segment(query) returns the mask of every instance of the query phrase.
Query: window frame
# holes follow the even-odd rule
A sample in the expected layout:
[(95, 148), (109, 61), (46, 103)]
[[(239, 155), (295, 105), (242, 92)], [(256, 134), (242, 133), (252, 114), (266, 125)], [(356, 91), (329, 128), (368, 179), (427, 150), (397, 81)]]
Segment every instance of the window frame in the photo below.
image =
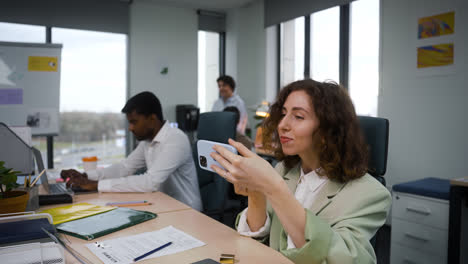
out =
[[(46, 137), (46, 144), (47, 166), (48, 169), (54, 169), (54, 135), (46, 135), (44, 136), (36, 136), (39, 137)], [(126, 72), (127, 76), (126, 81), (126, 90), (125, 92), (126, 96), (126, 100), (128, 100), (130, 94), (129, 75), (129, 70), (130, 62), (128, 54), (129, 54), (129, 43), (128, 34), (127, 34), (126, 53), (127, 51), (126, 60), (126, 66), (127, 70)], [(125, 145), (126, 155), (128, 155), (132, 148), (130, 137), (130, 133), (128, 131), (128, 124), (126, 124), (125, 136), (126, 140), (126, 147)], [(45, 26), (45, 44), (52, 44), (52, 26)], [(38, 25), (30, 24), (36, 26), (41, 26), (43, 25)], [(86, 28), (82, 30), (87, 30)], [(224, 56), (223, 59), (224, 61)]]
[[(339, 22), (340, 26), (339, 37), (340, 41), (339, 46), (339, 82), (348, 90), (349, 78), (349, 63), (350, 49), (349, 51), (350, 43), (350, 4), (340, 5), (340, 13)], [(304, 51), (304, 78), (310, 78), (310, 47), (311, 43), (310, 38), (310, 18), (311, 14), (304, 17), (305, 29), (304, 35), (305, 33), (304, 42), (305, 40)], [(281, 72), (281, 45), (282, 41), (281, 24), (278, 24), (278, 50), (277, 54), (278, 60), (278, 76)], [(278, 87), (278, 92), (280, 91), (281, 87)]]

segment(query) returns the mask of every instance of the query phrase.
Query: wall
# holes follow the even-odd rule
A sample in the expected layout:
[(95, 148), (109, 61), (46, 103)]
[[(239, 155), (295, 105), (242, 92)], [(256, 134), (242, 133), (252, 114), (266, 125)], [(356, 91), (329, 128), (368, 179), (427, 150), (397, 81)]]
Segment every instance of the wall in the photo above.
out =
[[(129, 78), (130, 96), (145, 90), (153, 91), (162, 101), (165, 118), (175, 122), (175, 104), (197, 104), (197, 37), (198, 23), (196, 11), (189, 8), (168, 7), (156, 4), (146, 0), (132, 2), (130, 10), (130, 74)], [(237, 92), (244, 100), (247, 107), (260, 103), (265, 97), (265, 58), (266, 50), (265, 45), (266, 32), (263, 26), (263, 1), (259, 0), (245, 6), (231, 10), (227, 13), (226, 26), (226, 74), (233, 76), (237, 83)], [(169, 73), (166, 77), (158, 73), (163, 64), (169, 64)], [(257, 123), (253, 118), (253, 112), (249, 110), (249, 121), (252, 128)]]
[(238, 39), (237, 35), (239, 34), (239, 10), (233, 9), (228, 12), (226, 18), (226, 43), (225, 66), (225, 70), (226, 74), (231, 75), (237, 81), (238, 47)]
[[(244, 99), (247, 108), (260, 103), (262, 99), (265, 99), (265, 79), (266, 31), (263, 26), (263, 1), (259, 0), (244, 6), (228, 12), (226, 24), (227, 28), (226, 33), (227, 37), (226, 46), (226, 74), (233, 76), (237, 83), (237, 93)], [(248, 109), (250, 127), (254, 128), (257, 121), (253, 119), (254, 112)]]
[(218, 86), (216, 81), (219, 76), (220, 69), (219, 68), (219, 52), (220, 44), (220, 37), (219, 33), (211, 32), (200, 32), (198, 36), (200, 45), (198, 48), (199, 58), (203, 58), (198, 61), (198, 104), (201, 113), (211, 111), (215, 101), (219, 98)]
[(275, 26), (271, 26), (266, 29), (266, 45), (265, 50), (266, 48), (265, 55), (265, 91), (266, 89), (265, 99), (270, 102), (272, 102), (275, 100), (277, 93), (279, 84), (278, 83), (278, 56), (279, 58), (278, 49), (277, 36), (278, 32), (278, 28)]
[[(161, 101), (165, 119), (175, 122), (175, 104), (197, 104), (197, 39), (198, 23), (196, 11), (192, 9), (163, 6), (158, 5), (147, 0), (139, 0), (132, 3), (130, 10), (130, 22), (129, 61), (130, 69), (129, 84), (130, 96), (145, 90), (153, 91)], [(169, 72), (166, 76), (159, 73), (164, 66), (169, 66)]]
[[(468, 89), (466, 79), (468, 54), (466, 50), (468, 46), (468, 2), (464, 0), (416, 0), (412, 1), (400, 0), (381, 0), (381, 65), (378, 115), (390, 119), (390, 131), (388, 165), (386, 176), (389, 185), (427, 177), (453, 178), (466, 177), (468, 169), (468, 141), (466, 137), (468, 133)], [(421, 45), (443, 43), (451, 38), (455, 42), (455, 72), (442, 75), (433, 75), (439, 70), (418, 71), (416, 67), (416, 48)], [(417, 39), (417, 21), (419, 17), (443, 13), (455, 9), (455, 35), (422, 41)]]

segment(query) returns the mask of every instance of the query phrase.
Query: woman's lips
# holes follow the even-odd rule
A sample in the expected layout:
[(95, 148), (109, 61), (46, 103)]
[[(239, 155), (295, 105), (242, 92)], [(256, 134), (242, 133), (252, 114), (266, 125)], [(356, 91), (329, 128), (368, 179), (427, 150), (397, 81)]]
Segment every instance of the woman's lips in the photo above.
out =
[(281, 136), (280, 139), (280, 141), (282, 144), (287, 143), (293, 140), (292, 138), (286, 137), (285, 136)]

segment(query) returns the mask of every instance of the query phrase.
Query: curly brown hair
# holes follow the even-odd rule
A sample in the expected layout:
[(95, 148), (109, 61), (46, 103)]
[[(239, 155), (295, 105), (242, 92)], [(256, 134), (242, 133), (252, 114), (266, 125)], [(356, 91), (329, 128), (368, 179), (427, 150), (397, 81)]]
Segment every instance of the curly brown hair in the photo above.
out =
[(277, 97), (276, 102), (270, 107), (270, 115), (263, 123), (263, 145), (267, 148), (274, 150), (276, 158), (280, 161), (283, 161), (286, 168), (292, 168), (300, 162), (299, 155), (289, 156), (283, 153), (278, 134), (278, 126), (282, 118), (282, 109), (289, 95), (295, 91), (305, 91), (309, 96), (316, 115), (319, 121), (319, 127), (313, 136), (321, 140), (316, 140), (317, 145), (313, 147), (319, 150), (318, 155), (320, 168), (319, 175), (325, 175), (331, 180), (341, 182), (347, 182), (361, 177), (367, 172), (368, 156), (368, 150), (355, 111), (354, 106), (346, 90), (341, 86), (333, 82), (319, 82), (309, 79), (291, 83), (282, 89)]

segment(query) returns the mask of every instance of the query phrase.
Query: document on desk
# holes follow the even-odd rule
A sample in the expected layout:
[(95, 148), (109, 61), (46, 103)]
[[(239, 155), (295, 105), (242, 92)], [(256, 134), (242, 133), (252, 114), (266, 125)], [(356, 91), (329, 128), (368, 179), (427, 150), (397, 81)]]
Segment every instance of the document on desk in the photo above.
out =
[(169, 226), (156, 231), (143, 233), (136, 235), (124, 237), (86, 244), (87, 248), (102, 261), (106, 264), (117, 264), (134, 263), (134, 259), (169, 242), (172, 242), (172, 244), (142, 259), (143, 260), (181, 252), (187, 250), (205, 245), (205, 243), (171, 226)]

